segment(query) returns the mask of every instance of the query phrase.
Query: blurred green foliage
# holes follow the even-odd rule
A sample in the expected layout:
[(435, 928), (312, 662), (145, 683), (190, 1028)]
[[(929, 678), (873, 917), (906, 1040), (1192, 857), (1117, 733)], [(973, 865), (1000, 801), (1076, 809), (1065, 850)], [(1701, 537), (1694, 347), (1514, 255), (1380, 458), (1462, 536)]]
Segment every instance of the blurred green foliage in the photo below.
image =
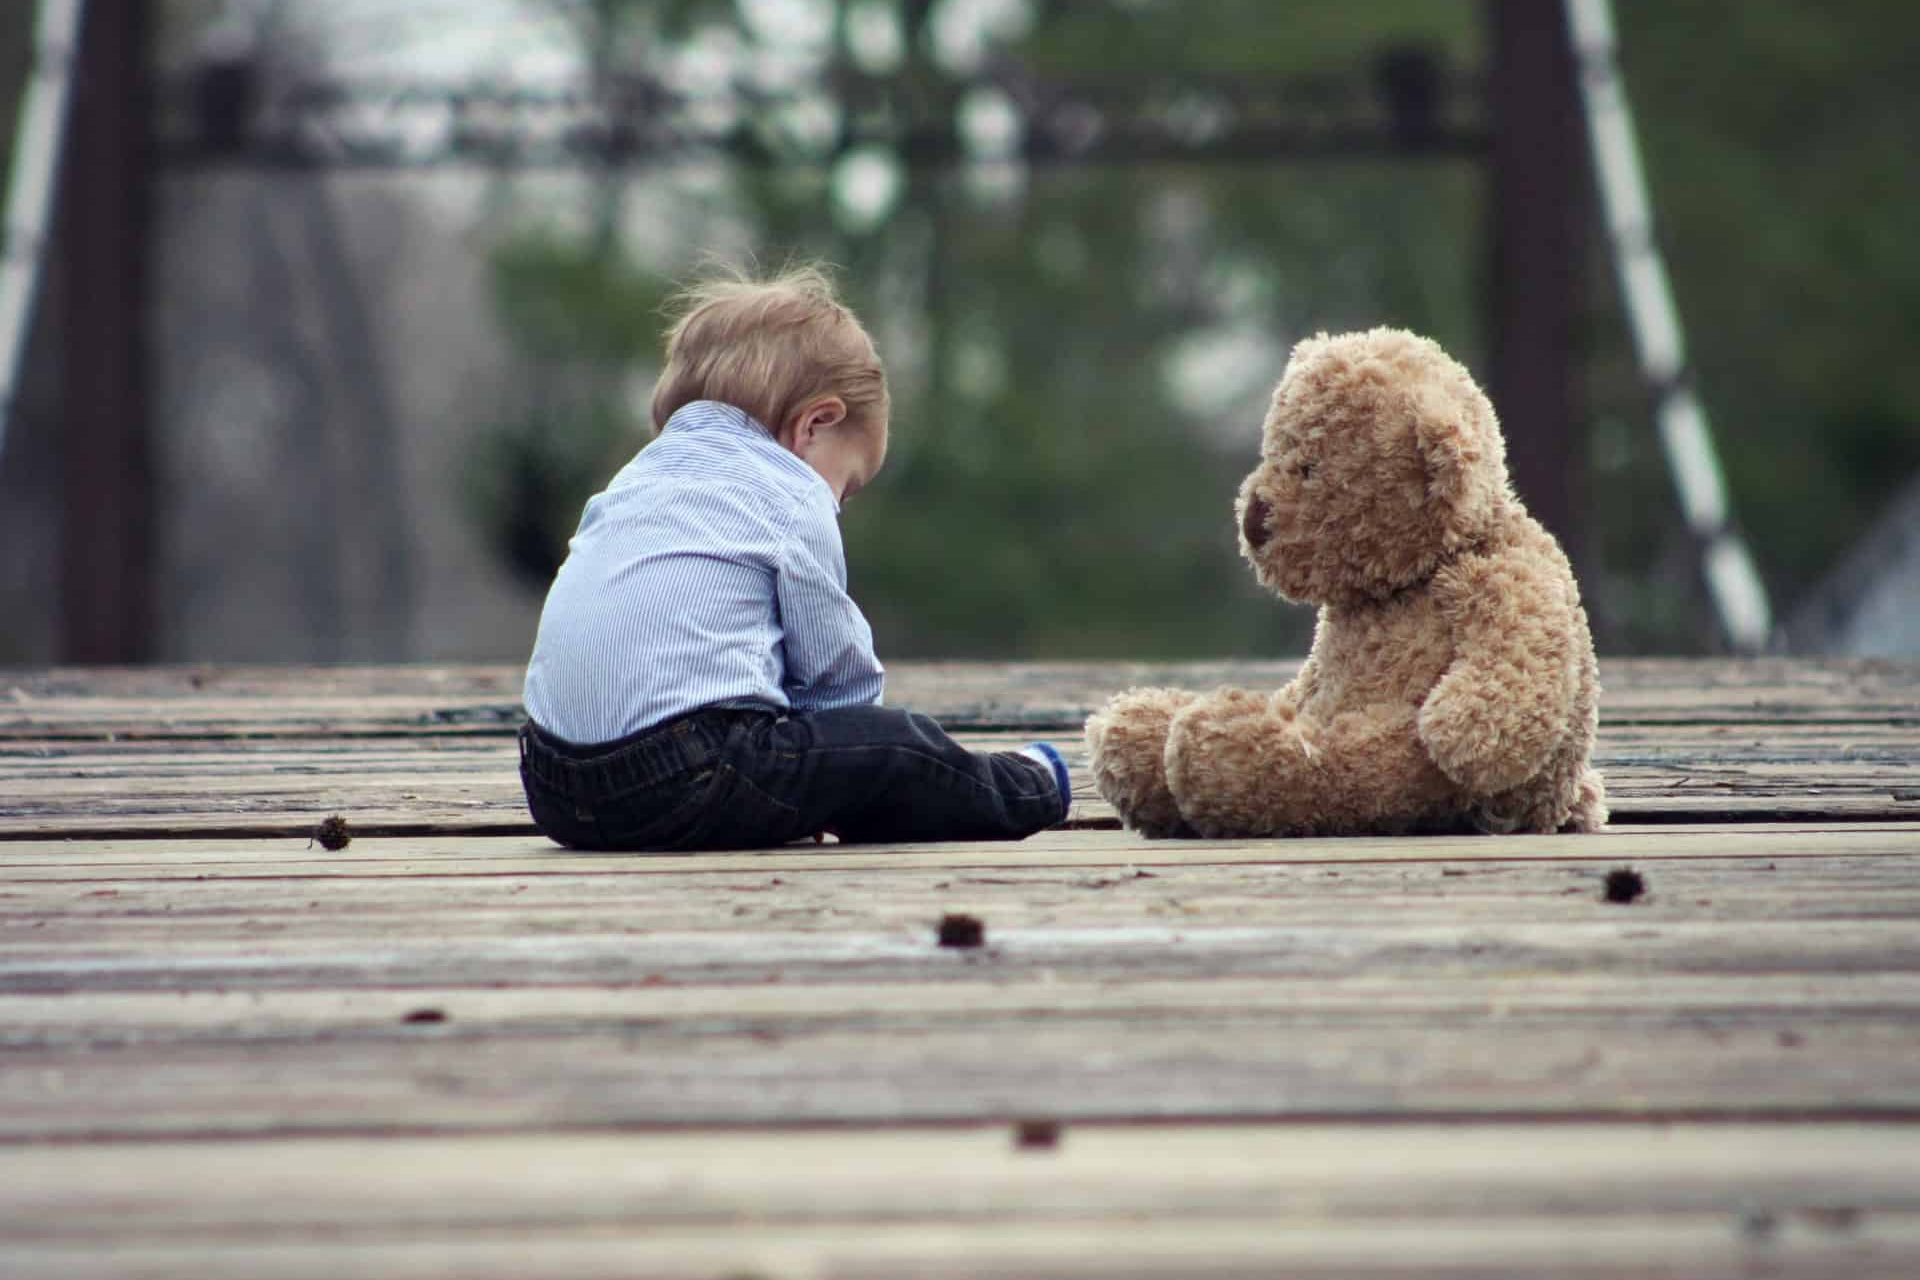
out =
[[(849, 298), (875, 331), (895, 382), (894, 449), (887, 470), (844, 516), (853, 584), (887, 654), (1155, 657), (1300, 650), (1311, 618), (1258, 592), (1236, 554), (1230, 507), (1237, 481), (1253, 460), (1263, 402), (1293, 340), (1315, 330), (1393, 323), (1428, 332), (1484, 373), (1485, 173), (1470, 160), (1365, 161), (1005, 168), (907, 166), (889, 212), (870, 225), (838, 203), (829, 156), (792, 154), (781, 165), (603, 180), (596, 226), (562, 231), (547, 223), (508, 240), (494, 261), (498, 309), (532, 373), (475, 457), (474, 494), (504, 555), (541, 586), (583, 501), (647, 434), (633, 408), (658, 356), (660, 299), (706, 250), (825, 259), (840, 266)], [(1692, 1), (1619, 6), (1626, 65), (1682, 310), (1741, 516), (1780, 606), (1810, 584), (1920, 459), (1920, 372), (1899, 358), (1920, 333), (1920, 254), (1904, 230), (1917, 179), (1901, 148), (1920, 120), (1901, 70), (1920, 9), (1771, 0), (1736, 7)], [(1342, 7), (1249, 0), (1033, 0), (1003, 51), (1038, 71), (1150, 86), (1160, 74), (1366, 72), (1381, 49), (1419, 43), (1459, 70), (1484, 63), (1483, 10), (1470, 0), (1390, 0)], [(1592, 237), (1585, 381), (1591, 411), (1588, 593), (1607, 648), (1683, 651), (1712, 647), (1713, 630), (1648, 415), (1598, 233)], [(760, 50), (765, 33), (726, 0), (596, 0), (587, 10), (600, 73), (667, 58), (684, 41), (726, 30), (733, 49)], [(831, 0), (838, 39), (857, 8), (886, 5), (906, 30), (898, 91), (940, 111), (960, 109), (960, 79), (928, 52), (941, 3)], [(644, 211), (653, 229), (643, 249), (618, 233)]]
[[(1655, 204), (1703, 396), (1715, 423), (1735, 507), (1779, 603), (1791, 604), (1858, 536), (1920, 465), (1920, 250), (1910, 222), (1920, 203), (1920, 169), (1910, 161), (1911, 140), (1920, 134), (1920, 95), (1913, 79), (1914, 51), (1920, 47), (1920, 8), (1900, 0), (1746, 0), (1735, 7), (1706, 0), (1630, 0), (1620, 6), (1619, 29)], [(1603, 402), (1634, 422), (1636, 460), (1644, 469), (1654, 448), (1644, 412), (1613, 383)], [(1595, 519), (1617, 547), (1627, 517), (1604, 486), (1595, 494)]]

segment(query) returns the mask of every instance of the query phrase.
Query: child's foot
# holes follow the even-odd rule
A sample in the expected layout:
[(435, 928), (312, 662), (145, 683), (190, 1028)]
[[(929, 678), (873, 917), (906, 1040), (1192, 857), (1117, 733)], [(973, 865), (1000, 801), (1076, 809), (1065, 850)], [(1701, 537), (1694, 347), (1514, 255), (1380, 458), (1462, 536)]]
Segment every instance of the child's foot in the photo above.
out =
[(1049, 767), (1053, 775), (1061, 800), (1061, 820), (1065, 820), (1070, 809), (1072, 796), (1069, 770), (1061, 754), (1050, 742), (1036, 742), (1020, 749), (1020, 753)]

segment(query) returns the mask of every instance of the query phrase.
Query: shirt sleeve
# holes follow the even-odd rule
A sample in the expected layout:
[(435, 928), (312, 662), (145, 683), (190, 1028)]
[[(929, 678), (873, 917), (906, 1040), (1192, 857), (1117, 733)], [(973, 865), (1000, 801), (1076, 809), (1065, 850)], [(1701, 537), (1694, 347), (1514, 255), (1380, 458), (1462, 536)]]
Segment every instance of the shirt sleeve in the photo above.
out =
[(785, 664), (783, 687), (796, 710), (813, 711), (878, 703), (883, 696), (884, 670), (874, 652), (871, 627), (848, 593), (844, 549), (831, 501), (810, 497), (803, 500), (783, 542), (777, 566), (776, 598), (783, 632), (782, 647)]

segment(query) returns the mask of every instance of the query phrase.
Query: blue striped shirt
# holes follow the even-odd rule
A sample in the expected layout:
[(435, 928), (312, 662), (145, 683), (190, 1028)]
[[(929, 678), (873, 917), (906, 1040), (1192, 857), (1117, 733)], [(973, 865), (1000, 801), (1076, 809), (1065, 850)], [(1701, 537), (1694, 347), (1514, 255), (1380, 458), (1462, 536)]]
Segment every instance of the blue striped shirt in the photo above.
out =
[(581, 746), (613, 741), (704, 706), (737, 699), (805, 711), (879, 702), (885, 677), (865, 618), (848, 594), (837, 502), (828, 483), (741, 409), (701, 400), (674, 413), (657, 440), (636, 455), (588, 505), (544, 606), (523, 692), (527, 713), (540, 728)]

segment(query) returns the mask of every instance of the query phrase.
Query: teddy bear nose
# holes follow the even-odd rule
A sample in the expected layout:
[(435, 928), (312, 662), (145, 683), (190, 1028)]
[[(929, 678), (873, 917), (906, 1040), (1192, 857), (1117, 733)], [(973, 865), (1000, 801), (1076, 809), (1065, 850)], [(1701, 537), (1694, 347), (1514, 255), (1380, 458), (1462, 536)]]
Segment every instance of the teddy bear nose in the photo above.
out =
[(1257, 495), (1251, 495), (1243, 517), (1242, 528), (1243, 535), (1248, 545), (1255, 550), (1260, 549), (1271, 537), (1268, 524), (1271, 514), (1271, 507), (1265, 499)]

